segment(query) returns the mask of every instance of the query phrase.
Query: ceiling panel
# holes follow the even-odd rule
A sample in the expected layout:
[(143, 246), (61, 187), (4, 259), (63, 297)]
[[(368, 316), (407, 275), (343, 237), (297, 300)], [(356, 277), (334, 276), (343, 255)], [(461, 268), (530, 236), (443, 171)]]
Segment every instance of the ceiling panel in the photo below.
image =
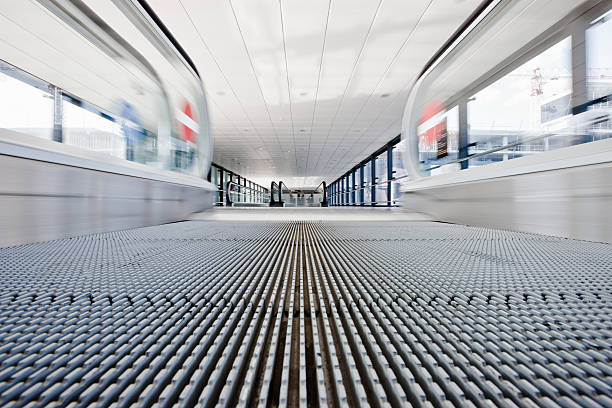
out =
[[(326, 179), (330, 181), (368, 153), (365, 149), (383, 144), (397, 134), (408, 89), (423, 66), (478, 5), (481, 0), (384, 0), (342, 0), (280, 1), (276, 0), (215, 2), (196, 0), (147, 0), (154, 10), (194, 61), (204, 81), (211, 110), (211, 125), (215, 139), (215, 161), (254, 180), (267, 184), (273, 179), (284, 179), (288, 185), (305, 186)], [(262, 158), (274, 159), (273, 166)]]

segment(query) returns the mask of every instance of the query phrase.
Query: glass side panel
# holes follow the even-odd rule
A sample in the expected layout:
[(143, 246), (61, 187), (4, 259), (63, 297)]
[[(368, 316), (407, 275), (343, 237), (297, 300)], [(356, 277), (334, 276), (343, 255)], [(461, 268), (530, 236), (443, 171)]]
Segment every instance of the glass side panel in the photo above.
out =
[(385, 152), (378, 156), (375, 162), (376, 168), (376, 173), (377, 183), (381, 183), (387, 181), (388, 177), (387, 162), (387, 153)]
[(394, 146), (392, 151), (393, 163), (393, 178), (402, 177), (406, 175), (402, 160), (402, 150), (405, 146), (405, 142), (403, 139), (398, 145)]
[(387, 185), (388, 184), (385, 183), (378, 185), (376, 187), (376, 201), (377, 205), (386, 205), (387, 203)]
[[(393, 179), (401, 178), (405, 178), (407, 174), (403, 166), (402, 157), (402, 150), (405, 146), (405, 139), (397, 145), (393, 147), (392, 155), (393, 159)], [(392, 199), (395, 203), (400, 198), (401, 194), (400, 188), (402, 180), (392, 181)]]
[(365, 184), (364, 193), (364, 202), (368, 205), (371, 201), (371, 161), (369, 161), (365, 164), (364, 169), (364, 186)]

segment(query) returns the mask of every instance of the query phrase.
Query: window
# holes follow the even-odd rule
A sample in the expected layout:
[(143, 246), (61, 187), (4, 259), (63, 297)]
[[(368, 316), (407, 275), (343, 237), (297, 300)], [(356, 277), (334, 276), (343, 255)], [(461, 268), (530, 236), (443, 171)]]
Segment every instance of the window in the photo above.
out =
[(364, 203), (368, 204), (371, 203), (371, 170), (372, 166), (371, 161), (368, 161), (364, 166)]
[[(406, 172), (403, 166), (402, 157), (402, 153), (405, 146), (405, 139), (392, 148), (393, 172), (392, 177), (396, 179), (399, 177), (405, 178)], [(400, 185), (400, 180), (397, 180), (392, 183), (392, 198), (394, 202), (401, 196)], [(458, 155), (458, 148), (456, 153)], [(458, 128), (457, 131), (458, 134)]]
[(587, 86), (590, 100), (612, 94), (612, 55), (610, 52), (610, 38), (612, 38), (612, 9), (605, 14), (594, 20), (586, 31), (587, 78)]
[[(53, 139), (53, 98), (52, 94), (6, 74), (0, 72), (0, 128), (51, 140)], [(0, 64), (0, 68), (8, 72), (14, 72), (19, 74), (18, 70), (6, 64)]]
[(64, 143), (70, 145), (107, 154), (120, 158), (126, 158), (126, 139), (119, 124), (112, 120), (90, 111), (67, 100), (63, 100), (63, 139)]
[[(509, 145), (530, 137), (566, 128), (571, 110), (572, 75), (571, 56), (571, 37), (567, 37), (471, 97), (468, 102), (468, 124), (469, 154), (476, 154)], [(513, 146), (470, 160), (469, 166), (482, 165), (524, 156), (564, 146), (573, 143), (560, 137), (558, 138), (544, 138)]]
[(376, 203), (381, 204), (387, 204), (387, 186), (386, 182), (388, 178), (387, 159), (387, 152), (385, 152), (376, 157), (375, 163), (376, 169)]

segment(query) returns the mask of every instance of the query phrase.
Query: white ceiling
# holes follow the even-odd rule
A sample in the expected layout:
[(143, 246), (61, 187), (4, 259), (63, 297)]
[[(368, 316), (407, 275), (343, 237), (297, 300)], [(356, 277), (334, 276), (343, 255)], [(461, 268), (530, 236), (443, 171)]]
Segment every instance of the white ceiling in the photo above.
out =
[(219, 164), (265, 185), (272, 179), (283, 179), (288, 186), (314, 186), (323, 180), (332, 181), (400, 132), (402, 115), (409, 88), (424, 65), (479, 5), (481, 0), (260, 0), (256, 1), (148, 0), (150, 5), (195, 63), (205, 84), (215, 144), (214, 161)]

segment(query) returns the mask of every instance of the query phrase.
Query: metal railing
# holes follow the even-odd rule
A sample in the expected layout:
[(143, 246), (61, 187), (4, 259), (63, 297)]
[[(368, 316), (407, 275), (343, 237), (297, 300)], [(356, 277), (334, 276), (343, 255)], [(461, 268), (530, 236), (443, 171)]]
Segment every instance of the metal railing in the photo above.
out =
[[(369, 183), (361, 187), (354, 188), (350, 188), (347, 190), (334, 193), (329, 197), (331, 200), (334, 206), (398, 206), (397, 201), (393, 195), (393, 190), (391, 187), (391, 198), (388, 197), (384, 200), (366, 201), (365, 199), (366, 191), (369, 191), (371, 196), (372, 187), (375, 187), (377, 194), (383, 192), (387, 195), (387, 191), (388, 184), (408, 177), (404, 175), (405, 176), (400, 176), (387, 180), (371, 184)], [(376, 186), (384, 186), (386, 189), (376, 189)], [(361, 195), (362, 190), (364, 198), (362, 202)]]
[[(249, 187), (230, 181), (226, 183), (225, 194), (225, 202), (227, 206), (232, 206), (236, 204), (264, 205), (270, 203), (271, 199), (271, 194), (268, 192), (262, 191)], [(236, 200), (237, 197), (244, 197), (244, 200)]]

